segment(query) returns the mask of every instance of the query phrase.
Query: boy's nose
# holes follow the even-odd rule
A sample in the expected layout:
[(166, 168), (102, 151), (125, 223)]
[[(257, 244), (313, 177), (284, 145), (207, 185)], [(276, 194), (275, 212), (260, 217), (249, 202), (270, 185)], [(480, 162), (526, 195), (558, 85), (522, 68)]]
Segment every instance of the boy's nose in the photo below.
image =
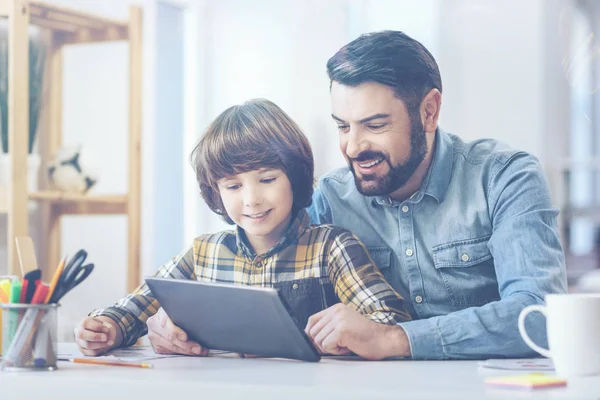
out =
[(244, 206), (248, 207), (252, 207), (260, 204), (261, 202), (261, 198), (260, 194), (257, 190), (253, 190), (251, 189), (246, 191), (244, 195)]

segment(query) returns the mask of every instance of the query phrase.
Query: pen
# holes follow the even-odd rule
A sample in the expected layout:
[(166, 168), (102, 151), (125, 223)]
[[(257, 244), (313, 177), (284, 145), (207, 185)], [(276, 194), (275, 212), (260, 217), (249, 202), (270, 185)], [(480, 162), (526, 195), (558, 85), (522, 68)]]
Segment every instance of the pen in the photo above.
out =
[[(5, 332), (6, 338), (6, 342), (2, 345), (7, 346), (11, 344), (18, 327), (19, 319), (19, 310), (13, 309), (14, 310), (9, 310), (7, 332)], [(9, 298), (11, 304), (18, 304), (20, 300), (21, 287), (22, 285), (21, 280), (16, 279), (11, 282), (10, 291), (10, 300)]]
[(131, 367), (142, 368), (153, 368), (153, 364), (145, 362), (139, 363), (129, 362), (114, 360), (99, 359), (87, 358), (78, 358), (58, 358), (59, 361), (67, 361), (75, 363), (90, 364), (98, 365), (115, 366)]

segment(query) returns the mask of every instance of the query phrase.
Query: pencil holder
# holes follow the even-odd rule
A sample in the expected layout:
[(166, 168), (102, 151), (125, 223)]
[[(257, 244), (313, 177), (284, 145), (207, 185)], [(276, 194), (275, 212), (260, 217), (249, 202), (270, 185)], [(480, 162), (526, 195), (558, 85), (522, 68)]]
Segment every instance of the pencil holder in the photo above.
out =
[(0, 304), (2, 315), (2, 360), (0, 364), (3, 370), (16, 371), (24, 371), (55, 370), (57, 362), (57, 314), (58, 304)]
[[(3, 298), (5, 299), (0, 298), (0, 304), (5, 303), (3, 302), (8, 302), (8, 295), (10, 291), (10, 282), (13, 280), (18, 279), (18, 277), (13, 275), (0, 275), (0, 292), (1, 290), (7, 298)], [(0, 358), (2, 355), (2, 340), (3, 333), (2, 313), (0, 309)], [(1, 286), (4, 282), (8, 285), (5, 287)]]

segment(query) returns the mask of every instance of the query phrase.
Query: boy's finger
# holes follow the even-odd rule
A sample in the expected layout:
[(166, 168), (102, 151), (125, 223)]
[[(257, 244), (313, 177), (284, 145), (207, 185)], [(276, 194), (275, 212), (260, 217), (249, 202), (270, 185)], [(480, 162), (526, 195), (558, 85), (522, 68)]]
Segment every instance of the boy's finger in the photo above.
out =
[(165, 329), (166, 337), (172, 342), (176, 342), (183, 343), (187, 342), (188, 337), (185, 331), (177, 326), (169, 319), (165, 325)]
[(106, 332), (107, 330), (106, 326), (101, 320), (94, 318), (87, 318), (83, 321), (82, 325), (85, 329), (96, 332)]
[(81, 349), (96, 350), (101, 349), (105, 349), (108, 347), (106, 342), (92, 342), (81, 339), (77, 339), (77, 344), (80, 348)]
[(160, 336), (157, 332), (152, 332), (147, 335), (152, 345), (155, 349), (159, 348), (166, 349), (166, 353), (172, 353), (188, 355), (199, 355), (202, 351), (201, 347), (197, 354), (192, 348), (189, 342), (184, 342), (172, 341), (167, 338)]
[(100, 333), (88, 330), (80, 330), (78, 336), (79, 339), (84, 340), (88, 342), (100, 342), (105, 343), (109, 340), (108, 335), (104, 333)]

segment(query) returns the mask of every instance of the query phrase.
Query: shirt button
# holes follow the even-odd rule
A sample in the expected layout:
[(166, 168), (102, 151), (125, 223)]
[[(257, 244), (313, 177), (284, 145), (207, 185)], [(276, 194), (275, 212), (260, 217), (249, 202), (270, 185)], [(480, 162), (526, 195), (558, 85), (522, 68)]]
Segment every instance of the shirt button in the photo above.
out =
[(465, 262), (469, 261), (470, 258), (468, 254), (464, 253), (465, 254), (462, 254), (461, 258), (463, 262)]
[(411, 256), (413, 255), (413, 250), (411, 249), (407, 249), (405, 253), (406, 255), (410, 257)]
[(298, 289), (299, 285), (298, 287), (298, 284), (294, 283), (292, 286), (293, 289)]
[(256, 267), (260, 269), (262, 266), (262, 262), (260, 261), (258, 261), (255, 263)]
[(421, 296), (416, 296), (415, 299), (416, 303), (422, 303), (423, 299)]
[(406, 205), (405, 204), (402, 208), (402, 211), (405, 213), (409, 211), (409, 207)]

